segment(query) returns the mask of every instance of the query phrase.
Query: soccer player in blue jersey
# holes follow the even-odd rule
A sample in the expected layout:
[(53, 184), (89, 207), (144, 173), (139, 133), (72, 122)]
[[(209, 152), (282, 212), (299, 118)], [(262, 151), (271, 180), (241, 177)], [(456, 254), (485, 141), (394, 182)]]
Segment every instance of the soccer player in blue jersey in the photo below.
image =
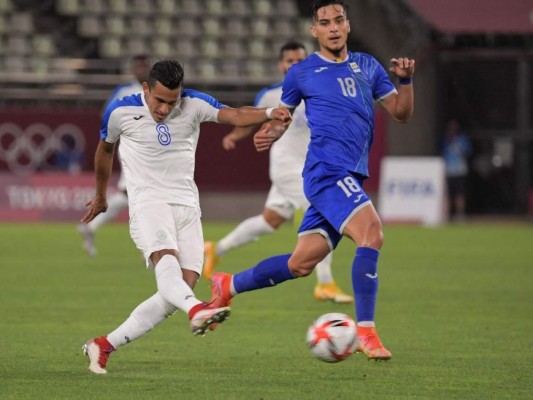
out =
[[(383, 242), (382, 224), (374, 206), (362, 187), (364, 179), (368, 177), (368, 155), (372, 142), (374, 126), (374, 101), (382, 106), (396, 122), (408, 122), (413, 114), (414, 100), (412, 80), (416, 61), (406, 58), (392, 58), (389, 71), (399, 79), (399, 87), (395, 87), (383, 67), (371, 55), (349, 51), (346, 44), (350, 26), (347, 16), (347, 3), (339, 0), (318, 0), (312, 5), (313, 22), (310, 33), (318, 40), (320, 50), (289, 69), (283, 84), (282, 105), (292, 110), (303, 100), (311, 133), (311, 139), (303, 172), (305, 194), (311, 205), (306, 212), (299, 230), (299, 238), (292, 254), (279, 255), (264, 260), (255, 266), (234, 275), (217, 273), (212, 276), (213, 305), (219, 306), (228, 305), (235, 294), (273, 286), (288, 280), (309, 275), (317, 263), (336, 247), (343, 235), (350, 238), (357, 246), (352, 267), (352, 284), (355, 296), (357, 323), (358, 351), (364, 352), (369, 359), (385, 360), (391, 358), (391, 354), (383, 345), (377, 334), (374, 319), (378, 285), (377, 261)], [(254, 140), (257, 151), (266, 151), (283, 133), (285, 127), (270, 122), (256, 133)]]
[[(305, 211), (309, 205), (303, 191), (303, 180), (301, 175), (310, 138), (310, 134), (303, 102), (292, 113), (292, 123), (281, 139), (274, 144), (270, 150), (270, 163), (269, 174), (272, 184), (262, 214), (244, 220), (233, 230), (217, 242), (205, 242), (205, 257), (203, 273), (207, 280), (211, 277), (222, 256), (233, 249), (258, 239), (263, 235), (272, 233), (286, 221), (292, 219), (298, 210)], [(316, 267), (317, 284), (314, 290), (314, 297), (319, 300), (330, 300), (337, 303), (353, 303), (353, 297), (343, 292), (334, 280), (331, 268), (332, 256), (330, 252)], [(285, 75), (292, 64), (302, 61), (308, 56), (303, 44), (296, 42), (288, 42), (282, 46), (279, 53), (278, 68)], [(261, 89), (254, 103), (255, 107), (275, 107), (279, 105), (282, 92), (282, 82)], [(226, 150), (232, 150), (238, 142), (256, 131), (258, 126), (236, 127), (223, 138), (223, 145)]]
[(179, 309), (188, 314), (193, 335), (203, 335), (212, 324), (223, 322), (230, 312), (229, 306), (217, 307), (199, 300), (192, 291), (201, 273), (203, 261), (204, 243), (201, 223), (198, 191), (194, 181), (195, 153), (200, 132), (200, 123), (208, 121), (243, 126), (262, 123), (274, 118), (288, 123), (290, 113), (284, 108), (255, 108), (251, 107), (229, 108), (207, 94), (183, 88), (184, 73), (180, 64), (173, 60), (163, 60), (155, 63), (140, 93), (125, 97), (110, 104), (105, 110), (100, 131), (100, 139), (95, 156), (96, 194), (86, 205), (89, 209), (81, 222), (88, 223), (107, 208), (106, 196), (116, 142), (120, 139), (121, 153), (120, 159), (127, 187), (130, 216), (130, 235), (145, 259), (147, 267), (154, 268), (157, 292), (138, 306), (122, 324), (109, 334), (89, 340), (82, 348), (90, 361), (89, 370), (98, 374), (105, 374), (108, 357), (113, 350), (144, 335)]

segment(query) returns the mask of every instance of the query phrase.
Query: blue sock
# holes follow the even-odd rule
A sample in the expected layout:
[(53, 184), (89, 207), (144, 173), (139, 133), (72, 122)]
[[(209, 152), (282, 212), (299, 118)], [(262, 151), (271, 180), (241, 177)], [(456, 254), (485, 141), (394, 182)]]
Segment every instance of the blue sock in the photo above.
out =
[(379, 251), (366, 247), (359, 247), (356, 251), (356, 255), (352, 267), (352, 284), (355, 296), (356, 310), (357, 321), (374, 321), (375, 308), (378, 288), (377, 263), (379, 255)]
[(286, 254), (268, 258), (258, 263), (256, 266), (238, 273), (233, 276), (233, 286), (236, 292), (239, 293), (274, 286), (287, 280), (293, 279), (294, 277), (291, 273), (288, 267), (288, 260), (291, 254)]

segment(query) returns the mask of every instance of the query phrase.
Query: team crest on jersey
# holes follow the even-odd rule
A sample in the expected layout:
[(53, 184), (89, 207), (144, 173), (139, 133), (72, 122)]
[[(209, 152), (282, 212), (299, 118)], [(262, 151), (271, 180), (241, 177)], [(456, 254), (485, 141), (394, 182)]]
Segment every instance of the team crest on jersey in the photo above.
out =
[(361, 72), (361, 70), (357, 64), (356, 62), (352, 62), (349, 64), (353, 71), (357, 73), (357, 72)]

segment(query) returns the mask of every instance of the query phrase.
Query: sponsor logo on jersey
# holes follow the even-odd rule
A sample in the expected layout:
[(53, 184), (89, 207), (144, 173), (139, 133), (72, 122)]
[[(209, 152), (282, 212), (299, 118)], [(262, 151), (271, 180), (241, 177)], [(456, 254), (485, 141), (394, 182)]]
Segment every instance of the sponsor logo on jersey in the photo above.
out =
[(314, 72), (318, 73), (324, 71), (322, 70), (326, 70), (329, 68), (327, 67), (323, 67), (325, 66), (321, 67), (317, 69), (314, 70)]
[(356, 62), (352, 62), (349, 64), (353, 71), (357, 73), (357, 72), (361, 72), (361, 70), (357, 63)]
[(134, 120), (139, 120), (145, 116), (142, 115), (140, 115), (136, 117), (133, 117)]

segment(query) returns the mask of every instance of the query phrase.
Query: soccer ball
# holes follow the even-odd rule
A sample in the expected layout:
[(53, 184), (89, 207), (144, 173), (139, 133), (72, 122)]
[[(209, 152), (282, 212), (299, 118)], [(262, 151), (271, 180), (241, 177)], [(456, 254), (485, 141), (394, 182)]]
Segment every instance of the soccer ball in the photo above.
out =
[(327, 313), (315, 320), (308, 330), (307, 335), (307, 344), (314, 356), (323, 361), (332, 363), (342, 361), (352, 354), (356, 349), (357, 345), (356, 324), (354, 320), (347, 315), (342, 313)]

